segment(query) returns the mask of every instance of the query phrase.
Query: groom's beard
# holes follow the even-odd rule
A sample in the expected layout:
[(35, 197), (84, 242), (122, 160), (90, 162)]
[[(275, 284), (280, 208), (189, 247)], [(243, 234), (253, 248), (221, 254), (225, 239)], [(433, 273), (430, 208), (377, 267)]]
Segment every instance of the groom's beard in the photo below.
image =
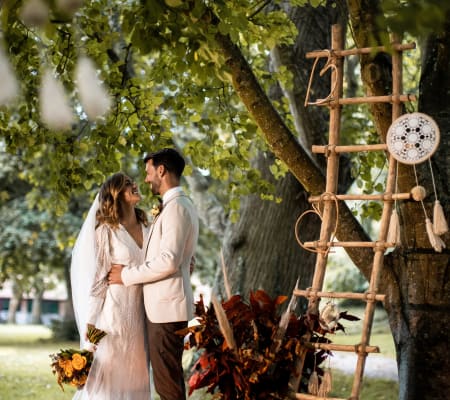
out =
[(150, 188), (153, 195), (160, 195), (160, 193), (159, 186), (155, 186), (154, 182), (150, 183)]

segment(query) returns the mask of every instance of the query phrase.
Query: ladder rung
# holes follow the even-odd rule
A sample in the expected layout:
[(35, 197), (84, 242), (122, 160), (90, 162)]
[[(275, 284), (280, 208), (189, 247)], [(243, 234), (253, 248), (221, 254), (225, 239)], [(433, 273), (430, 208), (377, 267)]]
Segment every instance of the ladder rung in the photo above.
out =
[(308, 201), (311, 203), (322, 201), (330, 201), (335, 199), (342, 200), (371, 200), (386, 201), (403, 200), (407, 200), (411, 198), (411, 193), (386, 193), (370, 195), (358, 194), (349, 194), (333, 195), (326, 193), (326, 194), (314, 196), (309, 197)]
[(346, 98), (332, 99), (334, 98), (326, 99), (318, 99), (315, 104), (319, 106), (326, 106), (338, 104), (341, 105), (357, 104), (376, 103), (386, 103), (407, 102), (416, 101), (417, 97), (412, 94), (407, 94), (405, 95), (394, 95), (372, 96), (362, 97)]
[(379, 353), (380, 351), (379, 346), (368, 346), (370, 345), (363, 346), (360, 344), (352, 345), (348, 345), (328, 343), (307, 342), (303, 344), (308, 348), (321, 349), (325, 350), (334, 351), (351, 352), (359, 354), (372, 353)]
[(321, 397), (309, 394), (301, 393), (296, 393), (295, 395), (295, 399), (304, 400), (348, 400), (348, 398), (344, 398), (328, 397)]
[(324, 248), (326, 249), (332, 247), (341, 247), (370, 248), (370, 247), (374, 248), (379, 247), (388, 248), (395, 247), (395, 243), (389, 243), (380, 241), (374, 242), (349, 242), (339, 241), (327, 242), (325, 243), (321, 241), (315, 241), (313, 242), (303, 242), (303, 246), (307, 248), (314, 248), (319, 249)]
[(384, 301), (386, 296), (385, 294), (364, 293), (344, 292), (333, 292), (315, 291), (311, 289), (304, 290), (298, 289), (294, 289), (293, 294), (296, 296), (302, 296), (308, 298), (316, 298), (320, 297), (329, 298), (339, 298), (359, 300), (368, 301), (374, 301), (372, 300), (380, 301)]
[(318, 154), (340, 153), (370, 151), (376, 151), (387, 150), (387, 145), (382, 143), (380, 144), (375, 144), (369, 145), (365, 144), (359, 145), (337, 145), (333, 146), (329, 145), (312, 145), (312, 152)]
[[(382, 51), (387, 52), (388, 48), (384, 46), (377, 46), (375, 47), (370, 47), (349, 49), (337, 50), (317, 50), (306, 53), (306, 58), (329, 57), (331, 52), (332, 56), (333, 55), (340, 57), (359, 54), (367, 54)], [(413, 42), (410, 43), (402, 44), (395, 43), (391, 44), (391, 48), (397, 51), (407, 50), (416, 48), (416, 44)]]

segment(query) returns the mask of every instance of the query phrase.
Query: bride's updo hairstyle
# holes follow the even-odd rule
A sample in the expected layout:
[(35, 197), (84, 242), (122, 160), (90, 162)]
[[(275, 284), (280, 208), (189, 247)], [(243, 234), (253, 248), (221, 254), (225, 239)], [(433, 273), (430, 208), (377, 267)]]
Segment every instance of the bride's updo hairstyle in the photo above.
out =
[[(96, 215), (97, 226), (104, 223), (107, 224), (113, 228), (118, 228), (120, 221), (120, 212), (121, 208), (120, 205), (122, 201), (122, 194), (128, 185), (132, 184), (131, 180), (125, 173), (120, 172), (113, 175), (106, 180), (101, 187), (99, 193), (99, 208)], [(136, 216), (139, 222), (147, 226), (148, 220), (144, 211), (138, 208), (135, 208)]]

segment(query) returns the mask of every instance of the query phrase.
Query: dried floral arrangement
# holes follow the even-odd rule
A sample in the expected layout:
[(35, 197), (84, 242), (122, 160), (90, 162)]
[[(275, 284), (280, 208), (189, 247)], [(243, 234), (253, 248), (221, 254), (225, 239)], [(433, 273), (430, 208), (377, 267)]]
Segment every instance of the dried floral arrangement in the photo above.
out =
[[(194, 348), (198, 350), (199, 357), (192, 368), (189, 379), (189, 394), (198, 389), (206, 387), (208, 393), (219, 394), (219, 398), (226, 400), (239, 399), (280, 399), (295, 391), (309, 392), (308, 386), (314, 390), (314, 385), (320, 386), (324, 379), (324, 369), (319, 366), (331, 355), (328, 351), (306, 348), (303, 343), (305, 335), (310, 337), (309, 342), (326, 343), (332, 342), (325, 335), (345, 328), (337, 321), (341, 318), (349, 320), (359, 319), (329, 307), (327, 320), (318, 315), (303, 315), (298, 317), (292, 312), (291, 301), (285, 312), (281, 315), (280, 306), (287, 300), (287, 296), (279, 296), (273, 299), (264, 291), (258, 290), (250, 294), (248, 304), (238, 295), (233, 296), (227, 301), (220, 303), (213, 298), (213, 307), (205, 307), (202, 296), (196, 304), (196, 313), (198, 324), (181, 331), (180, 334), (190, 334), (185, 348)], [(306, 351), (301, 378), (298, 371), (298, 360), (301, 353)], [(299, 387), (292, 388), (292, 382), (297, 382)], [(323, 386), (330, 386), (328, 381)]]

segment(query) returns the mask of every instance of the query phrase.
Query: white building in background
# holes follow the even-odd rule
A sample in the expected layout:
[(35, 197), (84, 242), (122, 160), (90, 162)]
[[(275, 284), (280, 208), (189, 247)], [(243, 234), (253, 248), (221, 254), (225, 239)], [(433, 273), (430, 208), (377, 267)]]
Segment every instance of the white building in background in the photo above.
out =
[[(43, 324), (49, 326), (52, 319), (61, 319), (65, 313), (68, 302), (68, 297), (65, 284), (59, 283), (55, 288), (44, 292), (42, 303), (42, 311), (41, 318)], [(10, 281), (6, 281), (0, 289), (0, 323), (3, 323), (7, 322), (9, 306), (12, 296), (13, 298), (12, 285)], [(29, 294), (24, 294), (19, 308), (16, 314), (16, 324), (30, 324), (32, 321), (32, 317), (31, 312), (32, 308), (33, 296)]]

